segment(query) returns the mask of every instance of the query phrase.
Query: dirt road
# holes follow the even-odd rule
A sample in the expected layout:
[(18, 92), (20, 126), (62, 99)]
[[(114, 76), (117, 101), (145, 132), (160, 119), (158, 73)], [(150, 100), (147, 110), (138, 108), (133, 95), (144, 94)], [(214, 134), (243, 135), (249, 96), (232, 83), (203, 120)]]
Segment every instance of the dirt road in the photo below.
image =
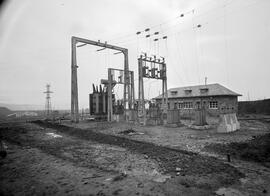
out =
[(3, 124), (0, 128), (0, 132), (8, 148), (8, 154), (7, 158), (0, 161), (1, 166), (0, 185), (1, 194), (6, 195), (216, 195), (216, 191), (223, 187), (234, 187), (241, 185), (241, 180), (245, 178), (244, 174), (234, 167), (218, 159), (205, 156), (183, 150), (177, 150), (166, 147), (160, 146), (154, 144), (106, 134), (90, 130), (86, 130), (54, 124), (43, 123), (41, 121), (35, 124), (31, 123)]

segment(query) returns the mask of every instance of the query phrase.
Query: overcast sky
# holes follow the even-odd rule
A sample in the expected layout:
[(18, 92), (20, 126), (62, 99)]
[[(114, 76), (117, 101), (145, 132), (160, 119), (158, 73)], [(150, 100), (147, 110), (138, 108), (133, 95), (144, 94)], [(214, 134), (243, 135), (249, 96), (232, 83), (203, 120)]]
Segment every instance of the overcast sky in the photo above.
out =
[[(166, 57), (168, 73), (168, 88), (175, 87), (203, 84), (207, 76), (207, 83), (219, 83), (238, 93), (243, 95), (239, 100), (270, 98), (270, 34), (270, 0), (110, 0), (26, 0), (22, 1), (10, 0), (0, 11), (0, 103), (45, 105), (45, 87), (47, 83), (51, 84), (52, 96), (52, 104), (55, 109), (70, 109), (71, 57), (70, 40), (72, 35), (102, 41), (128, 48), (130, 69), (135, 71), (135, 80), (137, 92), (137, 56), (143, 52), (147, 52), (151, 55), (155, 54)], [(78, 49), (79, 106), (84, 108), (88, 107), (88, 94), (92, 92), (92, 83), (99, 84), (100, 79), (107, 77), (107, 67), (123, 68), (123, 55), (113, 55), (114, 51), (106, 50), (95, 52), (98, 48), (91, 46), (85, 46)], [(146, 98), (157, 96), (161, 90), (161, 85), (159, 81), (145, 79), (145, 92)], [(159, 32), (158, 36), (145, 39), (145, 32), (137, 36), (136, 31), (142, 31), (147, 28), (151, 28), (150, 33)], [(121, 86), (114, 88), (118, 98), (122, 97)], [(167, 35), (169, 39), (153, 42), (153, 38), (158, 38)], [(183, 13), (185, 17), (178, 17)], [(198, 23), (201, 27), (197, 28)]]

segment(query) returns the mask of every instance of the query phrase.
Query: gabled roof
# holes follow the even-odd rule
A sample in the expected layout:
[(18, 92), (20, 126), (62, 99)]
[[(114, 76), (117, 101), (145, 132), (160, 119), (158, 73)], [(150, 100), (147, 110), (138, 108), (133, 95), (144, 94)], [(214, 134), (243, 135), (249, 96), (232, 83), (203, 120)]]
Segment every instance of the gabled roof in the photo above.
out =
[[(217, 83), (215, 84), (201, 85), (184, 87), (172, 88), (168, 90), (168, 98), (178, 98), (197, 97), (216, 96), (241, 96), (241, 94), (236, 93), (221, 85)], [(162, 97), (162, 95), (157, 96), (159, 97), (153, 98), (156, 99), (161, 99)]]

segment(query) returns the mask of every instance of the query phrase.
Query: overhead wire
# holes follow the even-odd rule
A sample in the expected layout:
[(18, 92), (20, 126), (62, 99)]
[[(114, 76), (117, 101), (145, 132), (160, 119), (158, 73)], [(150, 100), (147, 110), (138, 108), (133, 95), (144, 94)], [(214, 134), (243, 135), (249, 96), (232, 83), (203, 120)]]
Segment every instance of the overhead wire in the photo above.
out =
[[(224, 18), (224, 39), (226, 50), (226, 54), (225, 52), (226, 58), (226, 68), (228, 64), (228, 47), (227, 32), (226, 19), (228, 14), (233, 13), (242, 9), (246, 7), (251, 6), (260, 2), (257, 1), (254, 3), (243, 6), (238, 6), (236, 10), (231, 11), (227, 11), (227, 7), (233, 3), (237, 1), (233, 0), (230, 0), (232, 1), (227, 1), (222, 4), (222, 5), (214, 7), (214, 8), (209, 10), (202, 13), (196, 13), (195, 15), (195, 10), (198, 10), (198, 8), (192, 10), (192, 26), (193, 32), (195, 35), (196, 40), (197, 38), (197, 31), (195, 23), (195, 18), (200, 18), (198, 17), (204, 16), (210, 13), (214, 10), (218, 10), (219, 8), (223, 8), (224, 10), (224, 14), (210, 19), (206, 20), (206, 22), (202, 22), (200, 23), (200, 27), (205, 27), (203, 26), (209, 25), (214, 21), (219, 19)], [(178, 33), (182, 33), (187, 31), (191, 28), (180, 29), (182, 30), (176, 31), (175, 32), (174, 28), (179, 25), (178, 23), (174, 25), (170, 25), (169, 22), (182, 17), (178, 16), (157, 25), (150, 26), (151, 28), (155, 28), (158, 26), (163, 29), (162, 33), (168, 35), (174, 35)], [(128, 38), (127, 40), (123, 40), (118, 42), (118, 43), (127, 44), (129, 45), (134, 44), (134, 34), (135, 33), (124, 36), (121, 37), (124, 38)], [(153, 49), (152, 45), (154, 45), (149, 38), (149, 51), (152, 51)], [(157, 42), (158, 44), (159, 45), (155, 47), (155, 49), (159, 54), (160, 52), (160, 47), (159, 42)], [(197, 58), (197, 72), (199, 71), (199, 63)], [(137, 42), (138, 44), (138, 40), (142, 39), (142, 36), (137, 36)], [(140, 47), (138, 45), (137, 49), (137, 53), (139, 53), (139, 49)], [(184, 16), (188, 15), (190, 11), (185, 13)], [(196, 47), (198, 47), (198, 39), (196, 42)], [(202, 51), (202, 57), (204, 54), (203, 49), (201, 49)], [(200, 76), (198, 76), (198, 80), (200, 83)], [(198, 49), (196, 49), (196, 54), (197, 52), (198, 53)], [(201, 36), (199, 31), (199, 37)], [(115, 39), (117, 38), (109, 40), (117, 40)], [(198, 55), (199, 54), (196, 55), (198, 59)], [(135, 42), (136, 44), (136, 39)]]
[[(195, 27), (194, 29), (195, 24), (194, 22), (194, 18), (192, 18), (192, 22), (193, 32), (195, 47), (195, 64), (198, 80), (198, 84), (200, 84), (200, 80), (199, 69), (199, 60), (198, 51), (198, 47), (197, 32)], [(194, 14), (194, 9), (193, 11), (193, 16)]]
[[(195, 14), (197, 9), (194, 9), (187, 12), (185, 13), (192, 13), (192, 16), (193, 20), (194, 20), (199, 17), (204, 16), (210, 13), (214, 10), (216, 10), (225, 6), (226, 6), (241, 0), (232, 0), (230, 1), (224, 5), (224, 4), (220, 6), (216, 7), (213, 8), (200, 14)], [(210, 23), (210, 21), (217, 20), (221, 18), (223, 18), (223, 16), (218, 16), (220, 17), (215, 17), (212, 19), (208, 19), (207, 22), (199, 23), (203, 26)], [(173, 29), (180, 24), (177, 24), (179, 23), (175, 24), (166, 28), (167, 29), (162, 32), (167, 32), (171, 29)], [(132, 43), (133, 38), (129, 38), (131, 39), (124, 41), (120, 41), (116, 43)], [(169, 20), (166, 22), (160, 23), (159, 26), (163, 26), (164, 29), (164, 24), (167, 24)], [(174, 17), (174, 19), (179, 18), (180, 18), (179, 15), (178, 17)], [(153, 25), (152, 28), (157, 26), (159, 25)], [(185, 15), (181, 17), (184, 17), (188, 14), (183, 14)], [(228, 13), (231, 13), (235, 11), (232, 11)], [(183, 32), (183, 30), (180, 31)], [(251, 5), (246, 5), (249, 6)], [(256, 4), (255, 2), (254, 4)], [(200, 7), (202, 7), (201, 5)]]
[(179, 65), (180, 66), (182, 64), (180, 59), (179, 57), (180, 53), (178, 47), (177, 39), (176, 36), (173, 36), (176, 44), (176, 58), (175, 58), (177, 62), (178, 65), (176, 66), (177, 68), (173, 68), (175, 67), (173, 65), (172, 67), (174, 71), (178, 77), (177, 77), (182, 85), (184, 83), (183, 80), (182, 76), (179, 74), (178, 69), (177, 69)]
[[(186, 17), (187, 15), (192, 14), (193, 14), (194, 10), (199, 10), (199, 8), (201, 8), (207, 5), (209, 5), (210, 2), (215, 2), (217, 1), (211, 0), (203, 4), (187, 11), (183, 12), (180, 14), (164, 21), (158, 24), (152, 25), (149, 26), (148, 29), (154, 29), (160, 26), (164, 26), (167, 25), (172, 22), (180, 18)], [(118, 36), (114, 38), (108, 39), (108, 41), (111, 41), (120, 40), (124, 38), (125, 38), (133, 37), (134, 38), (136, 34), (132, 33), (128, 33), (128, 34), (122, 36)], [(213, 9), (207, 11), (201, 14), (195, 16), (198, 17), (204, 15), (208, 13), (217, 8), (213, 8)], [(231, 0), (230, 4), (231, 3), (236, 1), (238, 0)], [(136, 32), (144, 32), (144, 30), (140, 30)], [(146, 28), (141, 28), (144, 29)]]
[[(203, 47), (203, 43), (201, 42), (202, 43), (198, 43), (198, 51), (199, 67), (201, 68), (200, 71), (201, 69), (203, 73), (203, 77), (207, 77), (206, 73), (205, 62), (204, 64), (205, 60), (205, 59)], [(202, 29), (204, 28), (198, 28), (197, 31), (197, 39), (199, 40), (203, 38), (202, 33)]]
[[(173, 37), (175, 37), (176, 47), (177, 54), (177, 58), (179, 62), (179, 67), (182, 63), (182, 66), (184, 70), (184, 72), (182, 72), (186, 74), (183, 74), (183, 80), (182, 82), (184, 85), (184, 78), (186, 79), (188, 76), (188, 74), (184, 67), (185, 67), (185, 65), (183, 55), (183, 51), (180, 50), (180, 46), (183, 44), (179, 43), (179, 42), (176, 35)], [(176, 73), (180, 75), (177, 70), (176, 68)]]
[[(229, 73), (228, 69), (229, 71), (228, 66), (229, 66), (228, 61), (228, 40), (227, 35), (228, 37), (227, 28), (227, 16), (226, 12), (227, 10), (227, 6), (224, 6), (223, 12), (224, 16), (224, 34), (225, 50), (225, 54), (224, 52), (225, 58), (225, 65), (226, 77), (227, 87), (229, 84)], [(228, 0), (224, 0), (225, 2)]]
[[(228, 14), (235, 13), (241, 9), (260, 3), (257, 1), (254, 3), (243, 6), (239, 6), (232, 11), (228, 11), (227, 8), (230, 5), (235, 2), (235, 0), (227, 1), (229, 0), (224, 0), (224, 3), (220, 6), (214, 8), (200, 14), (195, 15), (193, 9), (192, 20), (192, 28), (195, 35), (196, 47), (197, 66), (198, 82), (201, 83), (200, 76), (198, 73), (200, 67), (204, 69), (205, 77), (206, 75), (206, 71), (204, 65), (205, 65), (204, 60), (204, 52), (202, 44), (198, 44), (198, 39), (202, 38), (202, 32), (197, 28), (194, 20), (202, 16), (205, 16), (213, 11), (218, 9), (221, 7), (223, 10), (223, 16), (222, 14), (216, 17), (209, 19), (204, 22), (199, 23), (201, 27), (205, 27), (206, 25), (210, 25), (212, 22), (223, 18), (224, 22), (224, 38), (225, 54), (224, 52), (225, 58), (225, 62), (226, 74), (227, 86), (229, 83), (229, 71), (228, 73), (229, 65), (229, 58), (228, 33), (227, 20)], [(183, 30), (176, 31), (173, 29), (179, 25), (179, 23), (172, 25), (166, 25), (170, 22), (167, 21), (167, 23), (160, 23), (158, 26), (163, 29), (162, 34), (171, 35), (175, 35), (178, 33), (182, 33), (186, 31), (190, 30), (190, 27)], [(155, 42), (151, 41), (151, 39), (148, 39), (149, 43), (149, 54), (153, 50), (160, 56), (160, 42), (159, 40)], [(123, 38), (120, 39), (129, 38), (121, 42), (127, 44), (134, 44), (134, 33), (121, 37)], [(139, 54), (141, 36), (137, 36), (137, 54)], [(107, 52), (106, 61), (107, 67), (109, 62), (108, 49)], [(201, 60), (199, 65), (200, 54), (198, 54), (198, 46), (201, 51)], [(148, 98), (150, 91), (151, 86), (151, 82), (148, 89)], [(179, 49), (177, 43), (177, 50), (180, 55), (182, 53)], [(81, 44), (76, 47), (82, 47), (86, 44)], [(98, 63), (100, 63), (100, 55), (98, 55)], [(173, 19), (174, 20), (179, 18), (179, 16)], [(150, 28), (156, 28), (154, 25)], [(182, 59), (175, 58), (179, 61)], [(166, 45), (167, 45), (167, 40), (165, 40)], [(168, 46), (165, 46), (167, 49), (168, 52)], [(91, 51), (96, 53), (96, 50)], [(153, 45), (155, 47), (150, 47)], [(119, 40), (118, 36), (117, 40)], [(112, 39), (111, 41), (116, 39)], [(181, 79), (181, 77), (178, 78)], [(118, 87), (117, 90), (118, 92)]]
[(182, 33), (180, 32), (178, 33), (179, 43), (179, 47), (178, 48), (182, 57), (184, 70), (186, 78), (187, 78), (187, 82), (190, 83), (189, 74), (187, 70), (186, 69), (185, 58), (183, 46), (180, 35)]
[[(212, 12), (213, 10), (217, 10), (219, 7), (223, 7), (221, 6), (215, 7), (207, 11), (202, 13), (203, 14), (196, 14), (196, 16), (194, 16), (195, 15), (191, 13), (193, 13), (206, 5), (207, 5), (211, 2), (217, 2), (213, 0), (210, 0), (203, 4), (185, 12), (181, 12), (183, 13), (179, 15), (165, 21), (161, 23), (150, 26), (149, 29), (151, 29), (155, 28), (159, 26), (163, 26), (167, 25), (171, 22), (180, 18), (186, 17), (187, 15), (192, 14), (193, 16), (193, 19), (197, 18)], [(134, 35), (135, 37), (134, 31), (129, 31), (131, 32), (127, 34), (122, 36), (118, 36), (110, 39), (108, 39), (108, 41), (112, 41), (119, 40), (117, 43), (128, 43), (134, 40)], [(228, 5), (236, 2), (240, 0), (232, 0), (225, 5), (228, 6)], [(129, 39), (124, 41), (120, 41), (120, 40), (124, 38), (129, 38)], [(173, 28), (179, 24), (176, 24), (169, 28)], [(254, 4), (256, 4), (255, 2)], [(249, 4), (248, 6), (250, 6)], [(168, 27), (167, 29), (169, 29)]]

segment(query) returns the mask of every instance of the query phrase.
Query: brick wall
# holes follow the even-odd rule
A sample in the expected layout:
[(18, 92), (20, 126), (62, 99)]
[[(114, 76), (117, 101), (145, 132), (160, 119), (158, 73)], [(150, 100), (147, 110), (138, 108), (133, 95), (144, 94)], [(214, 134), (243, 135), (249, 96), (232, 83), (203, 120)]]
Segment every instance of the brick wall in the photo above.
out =
[[(204, 107), (208, 116), (213, 116), (213, 117), (217, 116), (221, 113), (237, 113), (238, 109), (238, 103), (237, 96), (214, 96), (212, 97), (202, 97), (196, 98), (192, 97), (188, 98), (169, 98), (168, 101), (168, 105), (169, 109), (179, 109), (180, 111), (182, 118), (193, 118), (196, 108), (200, 107)], [(181, 104), (185, 104), (185, 102), (191, 102), (193, 106), (192, 108), (181, 108)], [(216, 109), (210, 108), (210, 102), (217, 102), (217, 107)], [(157, 100), (157, 103), (161, 104), (161, 100)], [(179, 108), (179, 104), (180, 104), (180, 108)]]
[(249, 101), (247, 101), (239, 102), (239, 114), (270, 114), (270, 99), (264, 99), (266, 100)]

